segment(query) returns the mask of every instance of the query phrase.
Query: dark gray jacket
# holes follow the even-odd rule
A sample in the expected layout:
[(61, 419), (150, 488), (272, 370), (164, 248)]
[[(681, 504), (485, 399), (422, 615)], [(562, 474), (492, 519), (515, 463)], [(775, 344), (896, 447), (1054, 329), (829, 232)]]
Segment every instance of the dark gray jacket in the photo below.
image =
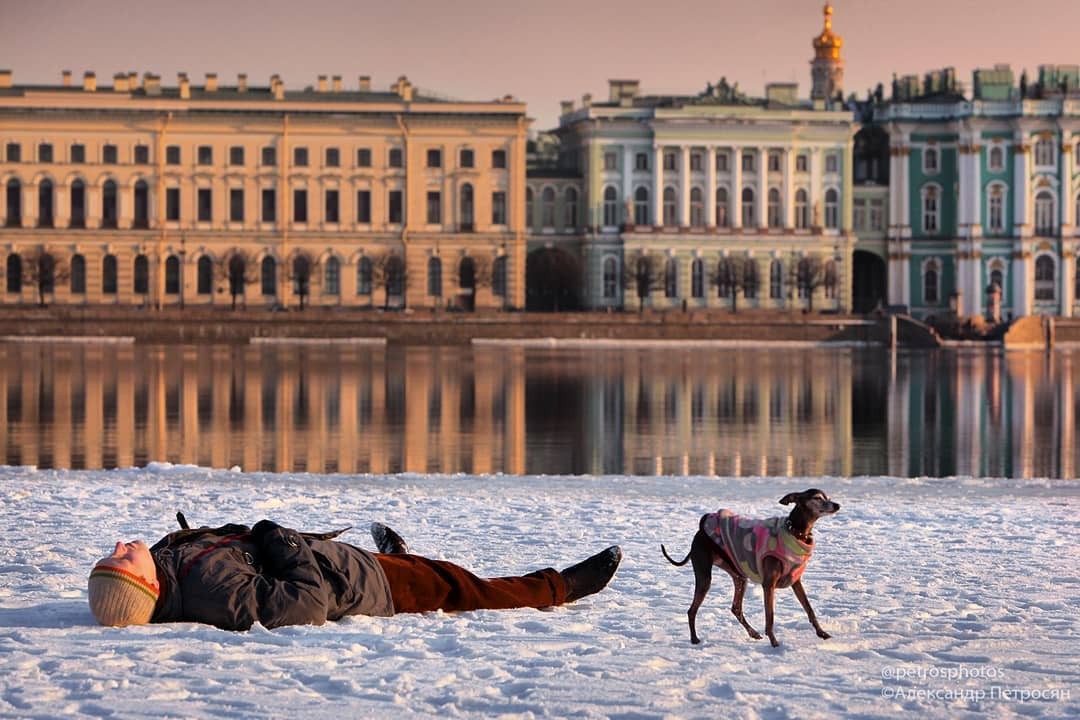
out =
[(248, 630), (256, 621), (269, 628), (287, 625), (319, 624), (348, 615), (391, 616), (394, 610), (386, 575), (372, 553), (332, 539), (339, 532), (320, 535), (301, 533), (264, 520), (251, 527), (232, 524), (217, 528), (182, 530), (166, 536), (151, 548), (163, 589), (151, 621), (157, 623), (183, 621), (201, 622), (229, 630)]

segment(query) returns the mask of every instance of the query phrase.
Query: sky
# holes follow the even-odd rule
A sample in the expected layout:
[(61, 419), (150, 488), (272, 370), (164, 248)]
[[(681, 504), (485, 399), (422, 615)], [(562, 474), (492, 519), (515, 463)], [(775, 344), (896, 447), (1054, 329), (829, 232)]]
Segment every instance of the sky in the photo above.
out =
[[(206, 72), (217, 72), (222, 84), (234, 83), (236, 74), (246, 72), (252, 85), (265, 85), (273, 72), (281, 75), (291, 90), (314, 84), (319, 74), (342, 75), (346, 89), (355, 88), (359, 75), (370, 75), (375, 89), (385, 89), (402, 73), (420, 88), (467, 100), (489, 100), (509, 93), (527, 102), (537, 129), (555, 125), (561, 99), (606, 98), (609, 78), (639, 79), (645, 93), (695, 93), (724, 76), (752, 94), (761, 94), (766, 82), (799, 82), (801, 97), (809, 96), (811, 40), (822, 28), (822, 0), (671, 0), (666, 3), (636, 0), (394, 0), (390, 2), (309, 0), (171, 0), (69, 2), (65, 0), (0, 0), (0, 67), (13, 70), (15, 83), (58, 83), (62, 70), (94, 71), (109, 84), (116, 71), (156, 72), (174, 86), (177, 72), (187, 72), (198, 85)], [(1016, 0), (835, 0), (834, 30), (844, 37), (845, 90), (862, 95), (879, 81), (888, 88), (891, 76), (954, 66), (962, 83), (970, 83), (970, 70), (1003, 62), (1034, 72), (1039, 63), (1080, 63), (1076, 41), (1080, 4), (1072, 0), (1040, 0), (1037, 12), (1022, 11)]]

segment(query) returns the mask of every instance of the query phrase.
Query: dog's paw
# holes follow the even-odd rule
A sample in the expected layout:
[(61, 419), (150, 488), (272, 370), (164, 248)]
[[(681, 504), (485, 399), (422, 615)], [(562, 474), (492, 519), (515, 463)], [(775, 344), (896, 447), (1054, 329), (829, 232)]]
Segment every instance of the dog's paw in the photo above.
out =
[(822, 639), (830, 639), (832, 636), (828, 633), (822, 630), (818, 630), (817, 633), (818, 637)]
[(770, 637), (771, 646), (775, 648), (779, 647), (779, 643), (777, 639), (774, 637)]
[(752, 639), (758, 640), (762, 639), (763, 636), (759, 632), (755, 631), (750, 631), (749, 634)]

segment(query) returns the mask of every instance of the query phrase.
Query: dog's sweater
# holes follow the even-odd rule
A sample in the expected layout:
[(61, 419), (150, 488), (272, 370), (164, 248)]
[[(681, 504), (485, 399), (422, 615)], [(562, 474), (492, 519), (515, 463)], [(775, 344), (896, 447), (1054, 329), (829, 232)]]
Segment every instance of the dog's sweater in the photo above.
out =
[(701, 528), (728, 556), (729, 561), (743, 575), (758, 584), (762, 584), (762, 562), (767, 557), (774, 557), (782, 563), (782, 571), (777, 586), (781, 588), (789, 587), (799, 580), (812, 553), (813, 546), (797, 539), (786, 528), (786, 517), (777, 517), (766, 519), (757, 519), (738, 516), (729, 510), (723, 510), (705, 515), (701, 522)]

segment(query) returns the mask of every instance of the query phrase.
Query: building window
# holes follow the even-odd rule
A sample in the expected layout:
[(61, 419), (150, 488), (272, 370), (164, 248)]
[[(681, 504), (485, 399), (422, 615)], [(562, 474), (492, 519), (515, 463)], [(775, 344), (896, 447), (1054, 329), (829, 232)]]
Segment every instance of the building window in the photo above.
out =
[(85, 184), (80, 178), (72, 182), (70, 189), (70, 201), (69, 224), (71, 228), (86, 228), (86, 188)]
[(936, 174), (939, 170), (939, 154), (937, 148), (926, 148), (923, 153), (923, 172), (929, 174)]
[(72, 257), (70, 265), (71, 268), (70, 273), (70, 290), (72, 294), (86, 294), (86, 262), (84, 256), (80, 254), (77, 254)]
[(307, 196), (307, 189), (294, 189), (293, 196), (293, 223), (307, 223), (308, 219)]
[(649, 168), (649, 157), (647, 153), (635, 153), (635, 170), (642, 171), (647, 171)]
[(272, 146), (264, 146), (261, 150), (261, 165), (267, 167), (273, 167), (277, 165), (276, 156), (276, 148)]
[(675, 189), (671, 187), (666, 187), (663, 192), (663, 225), (666, 227), (673, 227), (677, 225), (677, 197)]
[(824, 278), (824, 294), (827, 299), (836, 299), (837, 295), (838, 280), (837, 265), (835, 260), (830, 260), (825, 263)]
[(475, 165), (475, 152), (471, 149), (461, 149), (459, 156), (459, 164), (461, 168), (473, 168)]
[(795, 170), (799, 173), (804, 173), (808, 172), (809, 160), (808, 156), (805, 154), (800, 154), (796, 156)]
[(780, 197), (780, 191), (776, 188), (771, 188), (768, 193), (767, 221), (770, 228), (779, 228), (783, 226), (782, 211)]
[(825, 173), (835, 173), (839, 172), (839, 156), (831, 153), (826, 155), (825, 160)]
[(1035, 275), (1034, 298), (1038, 301), (1054, 301), (1056, 297), (1055, 266), (1054, 260), (1049, 255), (1041, 255), (1036, 259), (1035, 266)]
[(340, 213), (339, 190), (335, 189), (328, 189), (325, 191), (324, 204), (324, 221), (329, 224), (336, 224), (340, 222)]
[(73, 164), (81, 164), (85, 163), (85, 145), (81, 144), (73, 144), (70, 149), (70, 162)]
[(933, 305), (938, 303), (940, 298), (939, 279), (939, 268), (936, 261), (932, 260), (924, 265), (923, 274), (923, 296), (924, 304), (929, 305)]
[(881, 232), (885, 230), (885, 203), (884, 199), (871, 199), (869, 203), (869, 230)]
[[(541, 223), (543, 228), (548, 229), (555, 227), (555, 192), (553, 188), (549, 187), (545, 187), (541, 194)], [(607, 200), (609, 192), (614, 190), (608, 187), (605, 191), (605, 225), (612, 225), (614, 221), (609, 221), (607, 210)]]
[(1041, 236), (1053, 236), (1055, 227), (1054, 196), (1048, 191), (1044, 190), (1037, 193), (1035, 199), (1035, 234)]
[(105, 144), (102, 149), (102, 160), (103, 164), (117, 164), (118, 160), (118, 155), (117, 146), (110, 144)]
[(441, 193), (438, 191), (427, 191), (427, 223), (432, 225), (441, 223)]
[(147, 295), (149, 292), (149, 267), (148, 258), (142, 254), (138, 254), (134, 260), (133, 275), (133, 292), (137, 295)]
[(38, 212), (37, 225), (41, 228), (51, 228), (54, 223), (54, 199), (53, 184), (51, 180), (46, 179), (39, 182), (38, 193)]
[(369, 257), (364, 256), (360, 258), (357, 268), (357, 295), (371, 295), (373, 286), (373, 264)]
[(634, 207), (634, 224), (640, 226), (646, 226), (650, 224), (650, 209), (649, 192), (647, 188), (643, 187), (639, 187), (635, 192)]
[(692, 261), (691, 272), (692, 298), (701, 299), (705, 297), (704, 269), (704, 264), (702, 258), (696, 258)]
[(988, 157), (988, 168), (990, 172), (1000, 172), (1005, 169), (1004, 156), (1004, 149), (1000, 146), (996, 145), (992, 147), (991, 146)]
[(781, 155), (778, 153), (770, 153), (768, 156), (768, 170), (771, 172), (779, 172), (781, 169)]
[(605, 187), (603, 198), (603, 224), (606, 228), (618, 225), (618, 213), (617, 194), (616, 189), (612, 186)]
[(171, 165), (181, 165), (181, 147), (174, 145), (166, 146), (166, 164)]
[(673, 257), (669, 257), (665, 264), (664, 283), (665, 281), (665, 298), (674, 299), (679, 297), (678, 280), (678, 263), (677, 259)]
[(143, 180), (138, 180), (135, 185), (133, 196), (133, 228), (144, 229), (149, 228), (149, 186), (147, 182)]
[(576, 189), (572, 187), (568, 187), (565, 191), (564, 196), (564, 229), (570, 230), (576, 228), (578, 224), (578, 194)]
[(388, 167), (393, 168), (403, 168), (403, 150), (399, 148), (390, 148), (388, 155)]
[(229, 149), (229, 166), (243, 166), (245, 163), (245, 150), (243, 146), (231, 146)]
[(53, 145), (48, 143), (43, 143), (38, 146), (38, 161), (41, 163), (53, 163)]
[(180, 288), (180, 265), (179, 258), (175, 255), (170, 255), (166, 258), (165, 267), (165, 293), (168, 295), (174, 295), (179, 294)]
[(399, 190), (390, 190), (388, 196), (387, 221), (392, 224), (401, 224), (403, 216), (403, 192)]
[(928, 234), (934, 234), (938, 232), (939, 226), (939, 204), (938, 191), (935, 186), (928, 186), (924, 188), (922, 201), (923, 207), (923, 231)]
[(715, 170), (719, 172), (728, 172), (729, 168), (729, 159), (728, 152), (717, 152), (715, 156)]
[(21, 145), (17, 143), (7, 143), (5, 152), (8, 163), (16, 163), (21, 162)]
[(1042, 138), (1035, 143), (1034, 154), (1035, 163), (1036, 167), (1051, 167), (1055, 166), (1055, 145), (1052, 139), (1048, 138)]
[(197, 165), (213, 165), (213, 147), (204, 145), (197, 148)]
[(340, 261), (335, 256), (330, 256), (326, 261), (324, 267), (324, 294), (335, 296), (340, 295)]
[(748, 152), (743, 152), (741, 159), (742, 172), (755, 172), (755, 155)]
[(1003, 275), (1003, 270), (996, 268), (990, 271), (989, 285), (996, 287), (999, 291), (1004, 288)]
[(992, 233), (1001, 233), (1004, 231), (1005, 221), (1004, 202), (1005, 198), (1004, 187), (999, 184), (994, 184), (988, 189), (987, 210), (987, 229)]
[(617, 170), (617, 157), (615, 152), (604, 152), (603, 160), (604, 171), (613, 171)]
[(460, 232), (472, 232), (474, 228), (474, 201), (473, 188), (471, 184), (466, 183), (461, 186), (460, 195), (460, 206), (459, 210)]
[(101, 225), (103, 228), (116, 229), (118, 222), (118, 211), (117, 188), (116, 182), (112, 180), (108, 180), (103, 184), (102, 195), (102, 204)]
[(362, 167), (364, 168), (371, 167), (372, 163), (372, 154), (370, 148), (359, 148), (357, 151), (357, 167)]
[(230, 206), (230, 222), (240, 223), (244, 221), (244, 190), (240, 188), (231, 188), (229, 192)]
[(800, 299), (806, 299), (810, 297), (812, 290), (812, 275), (814, 270), (812, 262), (809, 258), (803, 257), (798, 262), (796, 266), (795, 280), (797, 287), (797, 294)]
[(7, 293), (20, 293), (22, 289), (22, 262), (19, 254), (12, 254), (7, 257), (6, 269)]
[(427, 276), (428, 278), (427, 295), (433, 297), (442, 297), (442, 266), (441, 259), (437, 257), (431, 257), (428, 261), (428, 271)]
[(201, 295), (208, 295), (212, 294), (213, 284), (213, 262), (209, 256), (204, 255), (198, 258), (197, 267), (197, 293)]
[(134, 164), (146, 165), (150, 163), (149, 146), (145, 145), (136, 145), (134, 148)]
[(690, 225), (696, 227), (705, 227), (704, 196), (702, 189), (698, 187), (693, 187), (690, 192)]
[(507, 258), (504, 254), (495, 258), (492, 275), (492, 292), (497, 296), (505, 298), (507, 291)]
[(365, 224), (371, 223), (371, 190), (359, 190), (357, 193), (357, 215), (356, 219), (358, 223)]
[(200, 222), (212, 222), (212, 193), (211, 189), (205, 188), (199, 188), (197, 191), (197, 207), (198, 205), (197, 220)]
[(525, 194), (526, 226), (528, 228), (532, 228), (534, 223), (533, 196), (532, 188), (527, 187)]
[(272, 188), (264, 188), (261, 193), (261, 217), (263, 222), (271, 223), (276, 222), (276, 190)]
[(804, 230), (809, 228), (809, 211), (808, 194), (805, 189), (799, 188), (795, 194), (794, 216), (795, 228)]
[(428, 149), (426, 155), (426, 168), (442, 168), (442, 151), (439, 149)]
[(293, 293), (302, 298), (310, 294), (310, 285), (312, 269), (310, 261), (306, 255), (301, 254), (294, 257), (292, 264)]
[(326, 148), (325, 153), (325, 167), (340, 167), (340, 149), (335, 147), (333, 148)]
[(715, 208), (716, 226), (722, 228), (727, 228), (729, 225), (729, 217), (728, 208), (729, 204), (728, 189), (721, 187), (716, 190), (715, 203)]
[(696, 152), (690, 154), (690, 168), (691, 172), (701, 172), (703, 167), (703, 157), (701, 153)]
[(297, 167), (307, 167), (309, 162), (308, 148), (304, 147), (295, 147), (293, 154), (293, 165)]
[(113, 254), (108, 254), (103, 258), (102, 265), (102, 293), (108, 295), (115, 295), (118, 291), (118, 284), (117, 259)]
[(505, 169), (507, 164), (507, 155), (505, 150), (500, 149), (492, 151), (492, 168), (499, 169)]
[(756, 299), (758, 287), (758, 272), (756, 262), (747, 257), (743, 264), (743, 279), (744, 297), (748, 299)]
[(603, 297), (606, 299), (614, 299), (617, 295), (618, 282), (617, 269), (617, 259), (611, 256), (604, 257), (602, 273), (603, 277)]
[(261, 294), (264, 296), (276, 297), (277, 271), (277, 264), (274, 258), (270, 256), (265, 256), (261, 263)]
[(753, 188), (748, 187), (743, 189), (742, 194), (742, 226), (746, 228), (751, 228), (756, 227), (755, 200)]
[(831, 229), (835, 229), (839, 228), (839, 194), (835, 188), (829, 188), (825, 194), (825, 227)]
[(782, 262), (778, 259), (773, 259), (770, 264), (770, 298), (776, 300), (783, 298), (783, 267)]
[(717, 265), (715, 280), (717, 288), (717, 298), (727, 298), (732, 294), (736, 269), (733, 259), (726, 257), (722, 257), (719, 261)]
[(507, 225), (506, 200), (506, 195), (505, 191), (494, 191), (492, 194), (492, 225)]
[(180, 188), (171, 187), (166, 189), (166, 221), (173, 222), (179, 222), (181, 215), (181, 192)]
[(670, 170), (673, 171), (677, 169), (677, 157), (675, 153), (671, 152), (667, 152), (663, 154), (663, 169), (666, 171)]

